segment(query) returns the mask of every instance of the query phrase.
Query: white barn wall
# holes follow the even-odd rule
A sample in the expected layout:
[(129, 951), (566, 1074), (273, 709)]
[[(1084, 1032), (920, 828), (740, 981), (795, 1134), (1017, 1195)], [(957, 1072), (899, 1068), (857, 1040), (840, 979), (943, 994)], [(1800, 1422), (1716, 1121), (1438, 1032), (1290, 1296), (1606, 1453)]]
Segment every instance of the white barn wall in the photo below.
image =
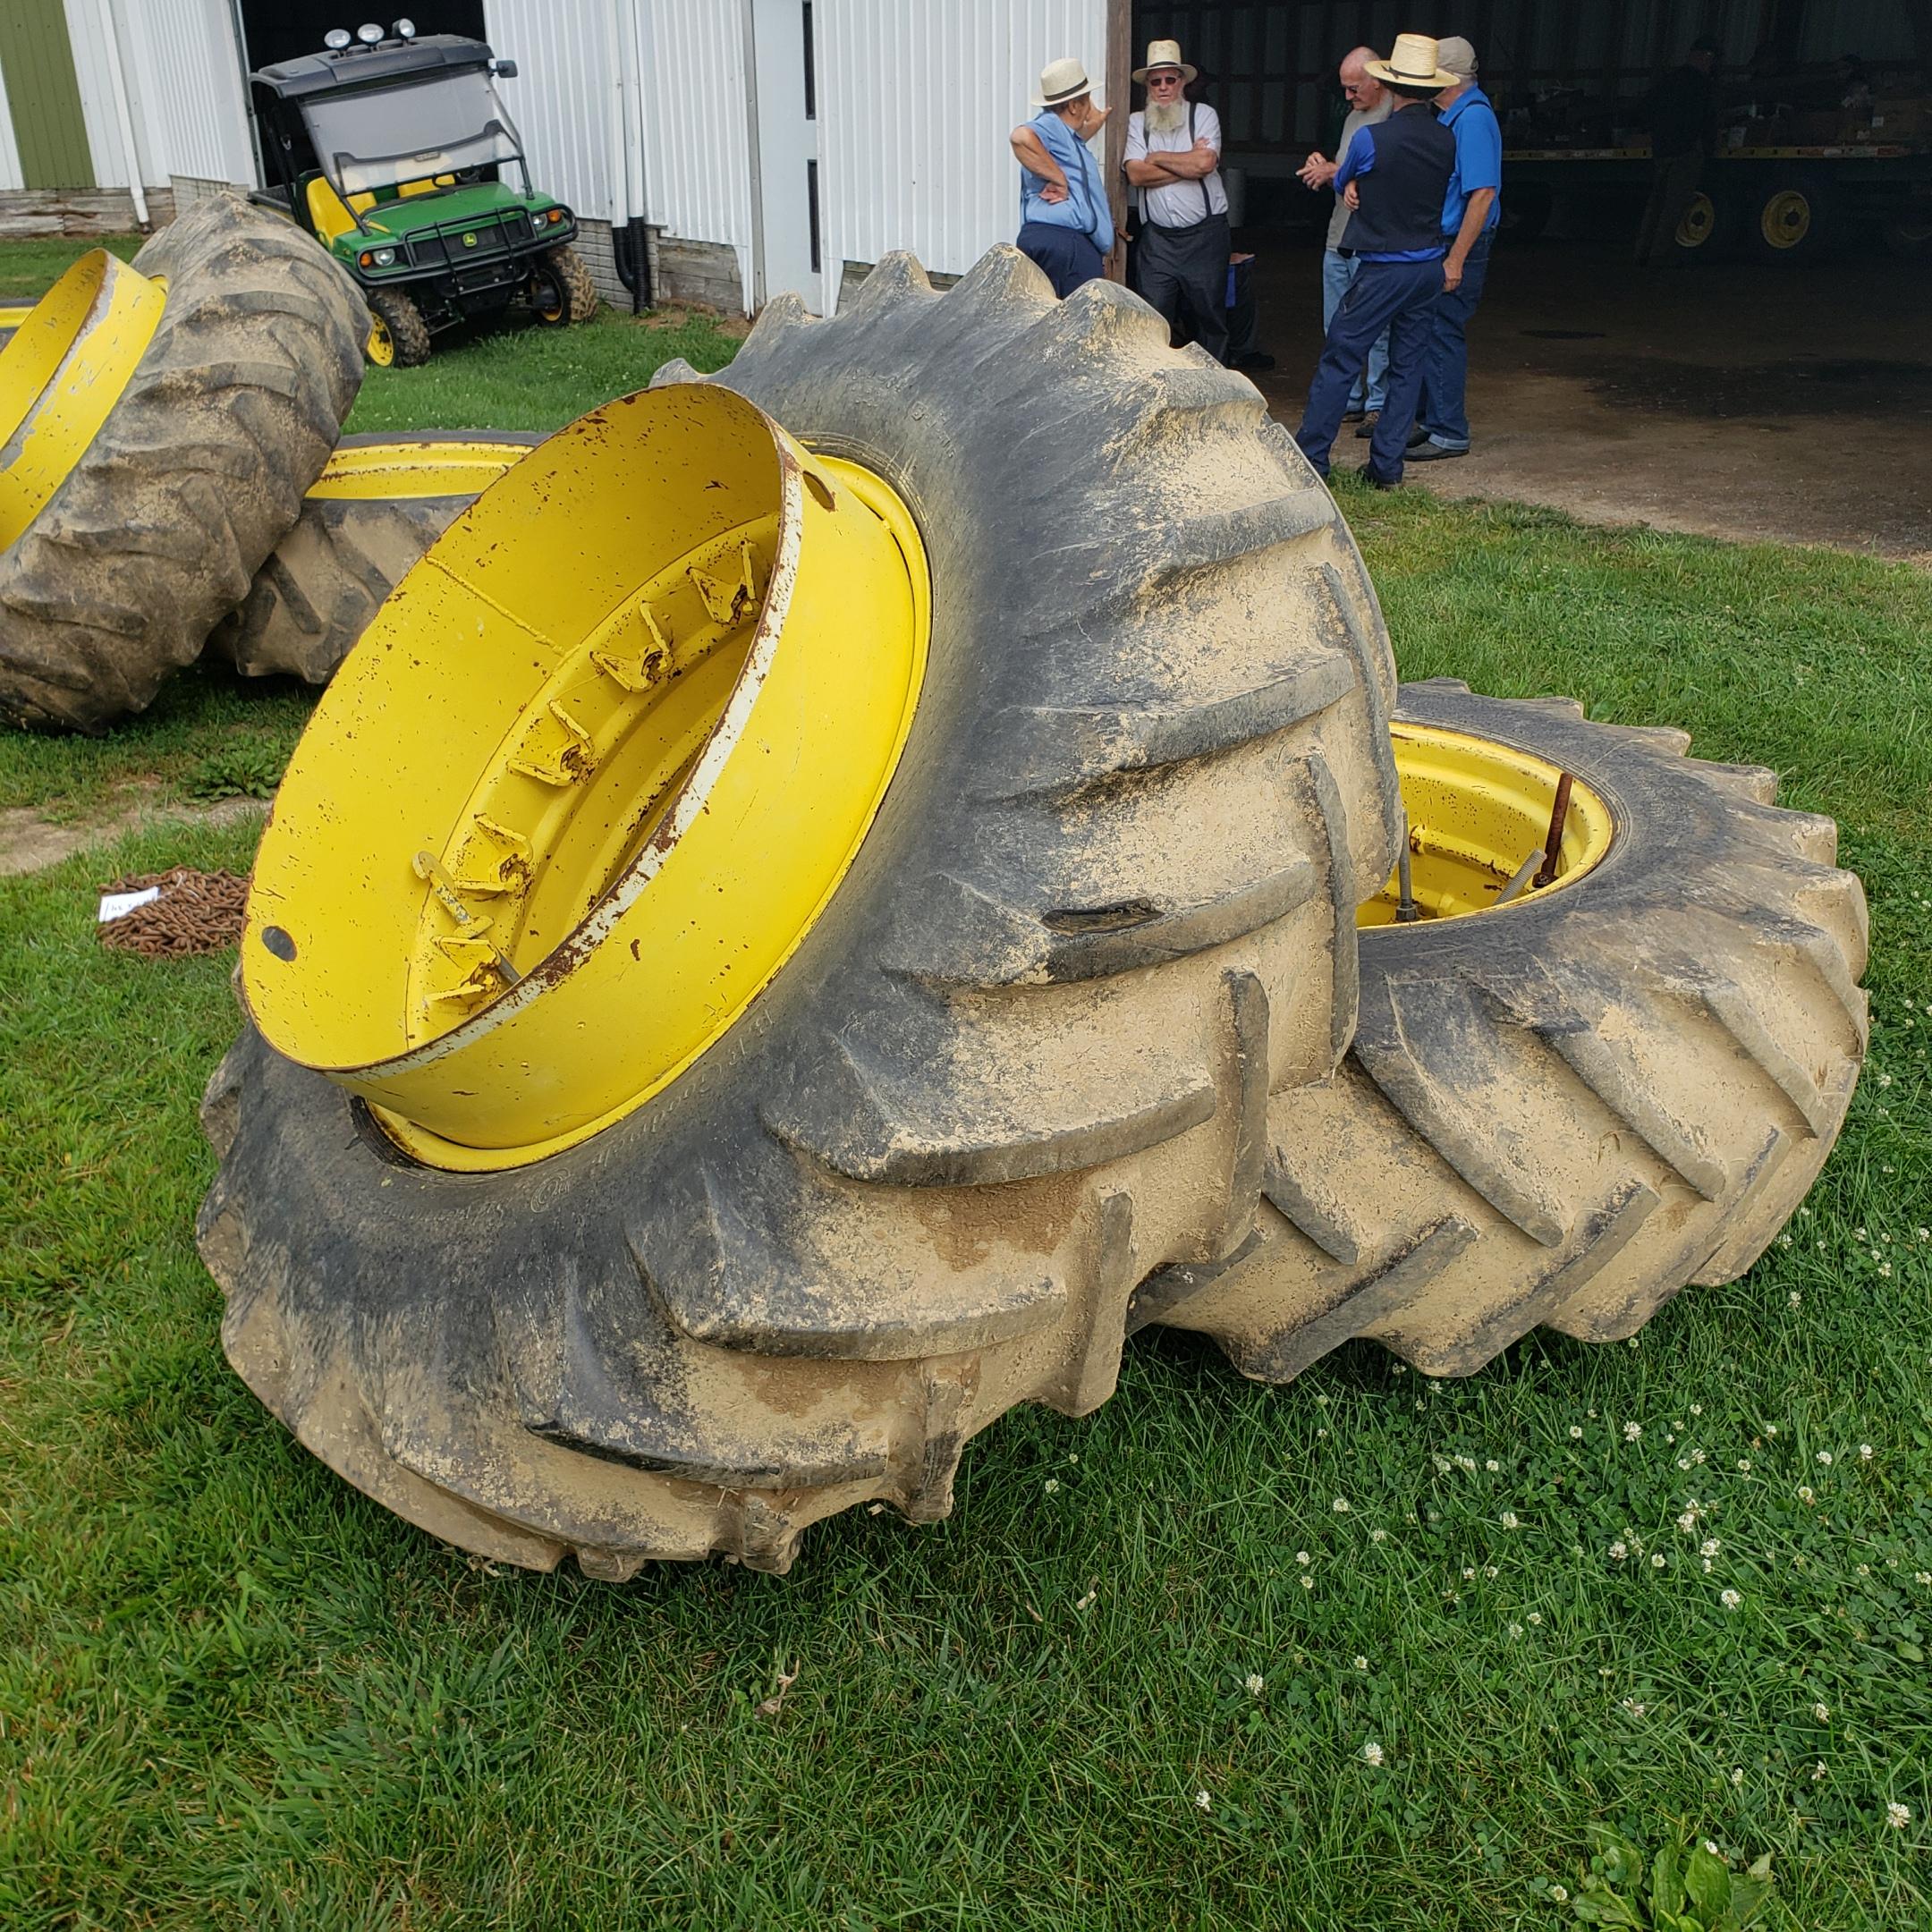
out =
[(525, 145), (534, 186), (567, 202), (580, 216), (603, 222), (623, 220), (612, 147), (614, 119), (620, 114), (623, 66), (617, 56), (616, 38), (631, 0), (487, 0), (486, 31), (493, 51), (519, 64), (518, 76), (497, 84)]
[(1082, 60), (1105, 102), (1106, 0), (816, 0), (824, 309), (835, 309), (845, 260), (872, 263), (893, 249), (911, 249), (930, 270), (963, 274), (989, 246), (1013, 239), (1018, 225), (1018, 175), (1006, 140), (1012, 127), (1030, 117), (1039, 70), (1051, 59), (1069, 54)]
[(116, 0), (129, 89), (143, 156), (163, 171), (148, 178), (164, 182), (174, 177), (251, 187), (257, 180), (242, 64), (229, 0)]

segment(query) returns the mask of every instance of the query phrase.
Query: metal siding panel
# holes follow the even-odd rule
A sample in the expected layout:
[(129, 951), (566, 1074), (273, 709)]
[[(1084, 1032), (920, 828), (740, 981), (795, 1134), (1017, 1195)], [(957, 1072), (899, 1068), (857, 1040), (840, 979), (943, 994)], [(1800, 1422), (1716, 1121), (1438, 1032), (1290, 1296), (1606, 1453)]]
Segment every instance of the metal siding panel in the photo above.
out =
[(257, 177), (247, 120), (241, 59), (227, 0), (115, 0), (126, 80), (145, 178), (158, 186), (172, 174), (251, 185)]
[(622, 65), (617, 57), (614, 11), (609, 0), (487, 0), (486, 26), (492, 50), (518, 63), (517, 77), (498, 82), (506, 106), (524, 143), (533, 188), (563, 199), (580, 216), (603, 222), (621, 217), (612, 155), (614, 117), (620, 113)]
[(674, 235), (732, 246), (737, 258), (741, 284), (748, 295), (751, 286), (751, 218), (743, 13), (738, 0), (636, 0), (645, 34), (645, 66), (650, 87), (645, 138), (648, 219)]
[(1008, 131), (1033, 113), (1029, 102), (1041, 67), (1055, 56), (1074, 54), (1100, 83), (1106, 59), (1106, 0), (818, 0), (815, 10), (821, 93), (819, 182), (826, 244), (822, 306), (835, 306), (844, 260), (873, 262), (894, 249), (910, 249), (933, 271), (962, 274), (989, 247), (1013, 239), (1017, 228), (1017, 174), (1007, 143)]

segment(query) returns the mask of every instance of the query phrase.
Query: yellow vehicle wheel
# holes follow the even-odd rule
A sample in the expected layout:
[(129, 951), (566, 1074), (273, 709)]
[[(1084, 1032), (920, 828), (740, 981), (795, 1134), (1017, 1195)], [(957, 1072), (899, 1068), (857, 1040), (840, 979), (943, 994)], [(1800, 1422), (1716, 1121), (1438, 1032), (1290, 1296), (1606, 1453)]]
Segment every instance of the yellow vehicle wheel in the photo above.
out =
[(1828, 184), (1816, 174), (1771, 180), (1760, 191), (1752, 207), (1749, 240), (1753, 252), (1761, 259), (1786, 262), (1809, 261), (1827, 251), (1834, 236), (1834, 212)]
[(808, 1522), (873, 1497), (920, 1520), (945, 1515), (963, 1443), (1019, 1401), (1085, 1413), (1112, 1392), (1131, 1297), (1150, 1271), (1238, 1250), (1260, 1197), (1269, 1093), (1330, 1072), (1353, 1026), (1355, 904), (1380, 886), (1396, 844), (1388, 644), (1365, 573), (1333, 502), (1245, 379), (1168, 343), (1159, 317), (1106, 282), (1059, 302), (1033, 265), (1003, 247), (942, 296), (907, 257), (887, 257), (849, 311), (820, 322), (781, 299), (715, 382), (682, 370), (552, 436), (485, 493), (402, 580), (325, 694), (284, 783), (254, 876), (241, 985), (251, 1021), (210, 1084), (203, 1117), (222, 1164), (201, 1217), (202, 1252), (229, 1296), (224, 1341), (234, 1367), (310, 1449), (388, 1506), (449, 1539), (506, 1561), (623, 1577), (648, 1558), (720, 1555), (783, 1571)]
[(369, 295), (370, 326), (364, 352), (375, 366), (405, 368), (420, 366), (428, 360), (433, 349), (431, 335), (419, 306), (405, 291), (386, 289)]
[(528, 300), (538, 324), (546, 326), (565, 326), (590, 319), (599, 305), (597, 291), (587, 266), (572, 247), (565, 245), (545, 251), (530, 281)]
[(518, 433), (443, 431), (408, 436), (344, 436), (304, 500), (302, 513), (255, 576), (246, 599), (210, 633), (208, 651), (247, 675), (291, 674), (315, 685), (327, 682), (395, 584), (459, 513), (543, 437)]
[(360, 381), (360, 303), (346, 274), (287, 223), (226, 195), (197, 205), (145, 244), (130, 267), (98, 250), (72, 267), (0, 352), (0, 411), (8, 429), (0, 453), (0, 714), (25, 724), (94, 731), (148, 702), (165, 674), (198, 656), (211, 626), (246, 594), (252, 573), (299, 515), (304, 492), (323, 468)]
[[(1859, 881), (1833, 864), (1837, 830), (1828, 818), (1773, 809), (1773, 773), (1687, 759), (1683, 733), (1592, 724), (1568, 700), (1496, 701), (1442, 679), (1402, 687), (1393, 730), (1409, 822), (1411, 922), (1399, 921), (1400, 873), (1362, 910), (1360, 1025), (1334, 1081), (1276, 1094), (1268, 1112), (1266, 1195), (1249, 1248), (1224, 1268), (1174, 1270), (1146, 1285), (1134, 1317), (1209, 1333), (1248, 1375), (1283, 1381), (1348, 1338), (1375, 1337), (1430, 1375), (1468, 1375), (1538, 1325), (1595, 1341), (1627, 1337), (1684, 1284), (1729, 1281), (1755, 1260), (1811, 1186), (1841, 1128), (1866, 1045), (1866, 911)], [(1544, 871), (1558, 788), (1567, 791), (1563, 833)]]
[(396, 359), (395, 339), (387, 323), (381, 315), (372, 312), (365, 350), (366, 358), (371, 366), (386, 369), (394, 365)]

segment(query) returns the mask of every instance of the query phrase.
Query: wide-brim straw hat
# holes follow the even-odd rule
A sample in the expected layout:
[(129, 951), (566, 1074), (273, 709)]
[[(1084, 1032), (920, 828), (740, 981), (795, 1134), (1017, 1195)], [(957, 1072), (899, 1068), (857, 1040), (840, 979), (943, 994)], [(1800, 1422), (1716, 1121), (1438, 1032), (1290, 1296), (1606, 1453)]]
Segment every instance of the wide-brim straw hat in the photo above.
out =
[(1148, 72), (1154, 69), (1172, 67), (1180, 69), (1184, 82), (1191, 82), (1198, 78), (1198, 68), (1182, 61), (1180, 42), (1171, 39), (1157, 39), (1148, 43), (1146, 64), (1133, 71), (1131, 78), (1135, 83), (1145, 84)]
[(1032, 97), (1031, 104), (1038, 107), (1054, 106), (1091, 92), (1092, 85), (1080, 61), (1072, 56), (1050, 62), (1041, 72), (1039, 81), (1040, 92)]
[(1444, 89), (1462, 85), (1462, 77), (1440, 68), (1438, 40), (1427, 35), (1400, 33), (1388, 59), (1366, 62), (1365, 70), (1369, 77), (1388, 85), (1407, 89)]

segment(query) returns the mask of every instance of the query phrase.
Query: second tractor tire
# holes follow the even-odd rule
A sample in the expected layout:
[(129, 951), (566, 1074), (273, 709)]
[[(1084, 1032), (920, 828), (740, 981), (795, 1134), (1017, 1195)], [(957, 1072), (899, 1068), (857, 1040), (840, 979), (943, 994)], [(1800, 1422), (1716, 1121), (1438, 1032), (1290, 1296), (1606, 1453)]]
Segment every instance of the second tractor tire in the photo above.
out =
[(1836, 826), (1826, 818), (1774, 808), (1774, 774), (1687, 758), (1683, 733), (1589, 723), (1569, 699), (1500, 701), (1437, 680), (1402, 686), (1396, 720), (1526, 752), (1585, 783), (1607, 804), (1614, 827), (1606, 856), (1573, 882), (1476, 915), (1365, 928), (1360, 936), (1360, 1023), (1334, 1080), (1276, 1096), (1269, 1113), (1265, 1200), (1247, 1250), (1226, 1267), (1176, 1270), (1145, 1285), (1132, 1317), (1208, 1333), (1250, 1377), (1284, 1381), (1343, 1340), (1371, 1336), (1430, 1375), (1468, 1375), (1538, 1325), (1592, 1341), (1628, 1337), (1686, 1283), (1724, 1283), (1747, 1269), (1797, 1208), (1835, 1142), (1867, 1041), (1866, 906), (1858, 878), (1835, 865)]

